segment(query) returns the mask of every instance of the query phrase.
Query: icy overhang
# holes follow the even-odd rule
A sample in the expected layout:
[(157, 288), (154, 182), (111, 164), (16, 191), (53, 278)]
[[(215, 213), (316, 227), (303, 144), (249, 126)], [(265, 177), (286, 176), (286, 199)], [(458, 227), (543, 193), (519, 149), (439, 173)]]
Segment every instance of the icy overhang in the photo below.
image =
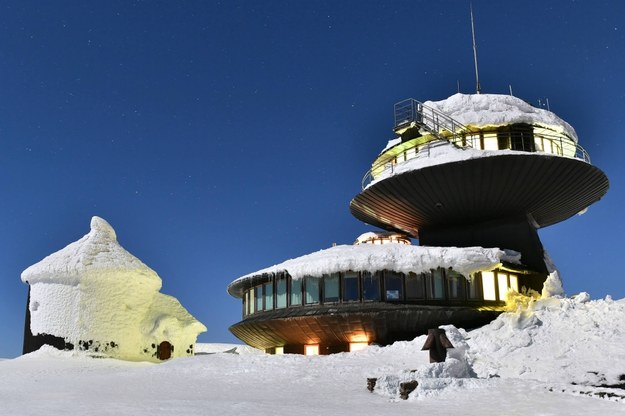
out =
[(102, 218), (94, 216), (90, 224), (90, 232), (81, 238), (24, 270), (21, 275), (22, 282), (31, 284), (45, 282), (75, 285), (86, 276), (97, 276), (104, 278), (114, 275), (127, 274), (135, 279), (141, 279), (158, 290), (162, 284), (160, 277), (150, 268), (119, 245), (114, 229)]
[(366, 271), (373, 272), (388, 270), (405, 273), (419, 273), (438, 268), (451, 269), (467, 277), (477, 272), (491, 270), (498, 267), (503, 263), (509, 263), (520, 264), (520, 254), (514, 251), (495, 248), (471, 247), (464, 248), (415, 246), (399, 244), (390, 244), (380, 245), (362, 244), (360, 245), (340, 245), (296, 258), (281, 263), (238, 278), (229, 285), (228, 292), (234, 296), (241, 296), (241, 286), (243, 282), (259, 275), (286, 272), (294, 279), (299, 279), (305, 276), (320, 276), (331, 273), (349, 271), (361, 272)]

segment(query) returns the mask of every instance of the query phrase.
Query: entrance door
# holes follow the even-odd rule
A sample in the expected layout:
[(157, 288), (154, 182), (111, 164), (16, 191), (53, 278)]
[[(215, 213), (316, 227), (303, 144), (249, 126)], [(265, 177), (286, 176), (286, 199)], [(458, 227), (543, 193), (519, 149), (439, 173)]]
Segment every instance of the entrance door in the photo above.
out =
[(161, 360), (166, 360), (170, 358), (173, 350), (173, 345), (171, 344), (167, 341), (164, 341), (159, 344), (157, 351), (157, 357)]

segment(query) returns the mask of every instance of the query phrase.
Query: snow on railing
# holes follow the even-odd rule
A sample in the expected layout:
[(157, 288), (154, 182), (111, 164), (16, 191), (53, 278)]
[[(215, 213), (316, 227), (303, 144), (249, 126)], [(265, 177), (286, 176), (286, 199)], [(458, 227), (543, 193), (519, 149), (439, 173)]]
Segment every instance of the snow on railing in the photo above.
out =
[[(405, 148), (399, 153), (392, 152), (393, 147), (387, 150), (388, 156), (380, 160), (367, 171), (362, 180), (362, 186), (363, 190), (378, 178), (392, 176), (396, 167), (416, 158), (429, 157), (431, 149), (438, 144), (442, 145), (448, 143), (454, 144), (460, 148), (468, 147), (477, 150), (482, 150), (480, 145), (475, 145), (480, 139), (480, 132), (474, 132), (467, 135), (461, 135), (454, 141), (431, 135), (429, 139), (418, 141), (413, 145)], [(499, 150), (510, 150), (524, 152), (533, 152), (545, 155), (552, 155), (576, 159), (591, 164), (590, 156), (583, 147), (564, 136), (533, 132), (533, 141), (526, 146), (524, 141), (505, 149), (487, 150), (483, 151), (495, 152)]]

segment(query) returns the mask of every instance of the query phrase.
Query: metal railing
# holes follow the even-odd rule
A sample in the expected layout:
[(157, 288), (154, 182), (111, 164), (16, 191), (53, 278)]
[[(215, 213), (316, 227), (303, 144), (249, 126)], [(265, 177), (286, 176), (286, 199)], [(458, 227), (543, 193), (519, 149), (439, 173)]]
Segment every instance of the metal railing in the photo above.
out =
[[(389, 156), (381, 159), (365, 173), (361, 184), (363, 190), (373, 182), (382, 176), (392, 175), (396, 167), (416, 158), (429, 157), (431, 149), (436, 146), (450, 143), (461, 149), (470, 148), (482, 149), (480, 132), (472, 132), (465, 126), (448, 116), (413, 99), (409, 99), (395, 104), (395, 131), (413, 126), (419, 128), (424, 134), (424, 140), (420, 140), (396, 153), (390, 152), (392, 148), (387, 150)], [(578, 159), (590, 164), (590, 158), (586, 150), (571, 139), (562, 135), (532, 132), (532, 134), (521, 138), (509, 136), (507, 148), (496, 150), (508, 150), (538, 153)]]
[(411, 98), (395, 103), (394, 110), (394, 119), (395, 123), (394, 128), (395, 131), (412, 126), (416, 127), (433, 135), (438, 138), (449, 142), (461, 148), (470, 147), (463, 139), (466, 135), (470, 135), (471, 131), (465, 126), (448, 115)]

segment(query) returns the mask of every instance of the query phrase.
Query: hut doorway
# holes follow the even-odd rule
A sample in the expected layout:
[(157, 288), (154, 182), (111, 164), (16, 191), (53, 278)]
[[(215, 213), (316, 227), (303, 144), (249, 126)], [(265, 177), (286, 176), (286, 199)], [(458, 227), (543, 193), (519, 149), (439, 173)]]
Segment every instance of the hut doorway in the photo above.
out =
[(167, 341), (163, 341), (158, 345), (157, 352), (157, 358), (161, 360), (166, 360), (171, 358), (171, 355), (173, 351), (173, 345)]

